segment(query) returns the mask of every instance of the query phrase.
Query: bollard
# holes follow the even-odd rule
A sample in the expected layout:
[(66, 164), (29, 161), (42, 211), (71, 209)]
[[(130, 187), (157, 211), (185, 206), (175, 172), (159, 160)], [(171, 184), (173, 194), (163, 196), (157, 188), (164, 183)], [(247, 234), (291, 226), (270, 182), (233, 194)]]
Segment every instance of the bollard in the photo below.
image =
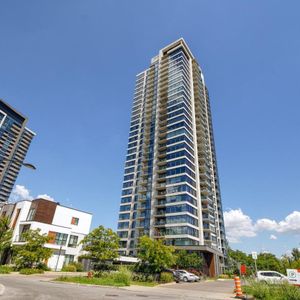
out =
[(241, 286), (241, 282), (239, 277), (237, 275), (235, 278), (234, 276), (235, 288), (236, 295), (235, 298), (245, 299), (244, 298), (244, 296), (242, 292)]

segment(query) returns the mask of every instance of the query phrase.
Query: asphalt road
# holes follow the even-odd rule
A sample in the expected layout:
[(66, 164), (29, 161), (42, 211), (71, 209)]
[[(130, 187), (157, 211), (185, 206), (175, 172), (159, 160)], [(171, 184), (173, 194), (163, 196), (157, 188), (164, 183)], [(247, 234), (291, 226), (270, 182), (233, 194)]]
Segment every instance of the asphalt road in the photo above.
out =
[(0, 275), (0, 283), (3, 288), (0, 287), (0, 300), (4, 299), (19, 300), (66, 300), (70, 299), (74, 300), (81, 299), (87, 300), (100, 299), (119, 299), (130, 300), (135, 299), (137, 300), (146, 298), (150, 300), (158, 299), (167, 300), (171, 299), (175, 300), (179, 299), (184, 300), (214, 300), (221, 299), (226, 300), (235, 298), (232, 293), (233, 285), (231, 281), (222, 281), (195, 283), (185, 283), (166, 285), (152, 288), (148, 287), (133, 286), (124, 288), (115, 288), (95, 286), (87, 286), (75, 284), (58, 283), (49, 281), (54, 277), (42, 275), (36, 276), (17, 275), (11, 274), (9, 275)]

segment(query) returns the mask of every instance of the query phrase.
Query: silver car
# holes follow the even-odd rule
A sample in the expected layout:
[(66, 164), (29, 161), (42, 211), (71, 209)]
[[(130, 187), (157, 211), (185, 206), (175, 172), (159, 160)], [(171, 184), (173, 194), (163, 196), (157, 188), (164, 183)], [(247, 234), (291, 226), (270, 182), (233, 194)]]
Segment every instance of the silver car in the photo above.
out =
[(184, 270), (176, 270), (175, 272), (175, 276), (180, 280), (186, 282), (193, 282), (198, 281), (201, 279), (198, 276), (192, 273), (188, 272)]
[(257, 281), (261, 281), (263, 282), (275, 284), (278, 283), (287, 282), (288, 280), (288, 278), (284, 275), (278, 272), (274, 271), (258, 271), (257, 274)]

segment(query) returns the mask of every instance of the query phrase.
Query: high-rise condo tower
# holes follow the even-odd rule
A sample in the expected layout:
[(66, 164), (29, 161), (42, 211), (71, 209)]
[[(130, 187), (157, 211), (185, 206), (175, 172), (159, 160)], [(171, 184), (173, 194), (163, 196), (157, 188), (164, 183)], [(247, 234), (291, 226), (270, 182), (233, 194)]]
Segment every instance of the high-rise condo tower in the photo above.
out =
[(9, 105), (0, 99), (0, 205), (7, 202), (21, 167), (35, 133), (34, 133), (26, 127), (27, 118), (22, 115)]
[(120, 239), (120, 255), (135, 255), (138, 238), (144, 235), (148, 235), (155, 239), (163, 238), (166, 244), (191, 251), (198, 251), (204, 258), (207, 263), (208, 274), (216, 274), (221, 270), (226, 252), (226, 243), (223, 216), (214, 140), (209, 96), (202, 71), (193, 55), (182, 38), (159, 51), (159, 55), (153, 58), (149, 68), (137, 75), (131, 119), (118, 226), (118, 232)]

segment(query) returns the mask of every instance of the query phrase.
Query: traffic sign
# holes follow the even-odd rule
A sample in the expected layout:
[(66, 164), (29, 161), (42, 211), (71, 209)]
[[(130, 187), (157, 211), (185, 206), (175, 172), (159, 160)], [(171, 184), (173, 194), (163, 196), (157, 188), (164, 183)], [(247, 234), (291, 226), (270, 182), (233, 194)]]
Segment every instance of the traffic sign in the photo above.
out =
[(296, 285), (300, 285), (300, 269), (296, 270), (298, 269), (287, 269), (287, 275), (289, 283)]
[(255, 260), (257, 260), (257, 252), (252, 252), (252, 258)]

